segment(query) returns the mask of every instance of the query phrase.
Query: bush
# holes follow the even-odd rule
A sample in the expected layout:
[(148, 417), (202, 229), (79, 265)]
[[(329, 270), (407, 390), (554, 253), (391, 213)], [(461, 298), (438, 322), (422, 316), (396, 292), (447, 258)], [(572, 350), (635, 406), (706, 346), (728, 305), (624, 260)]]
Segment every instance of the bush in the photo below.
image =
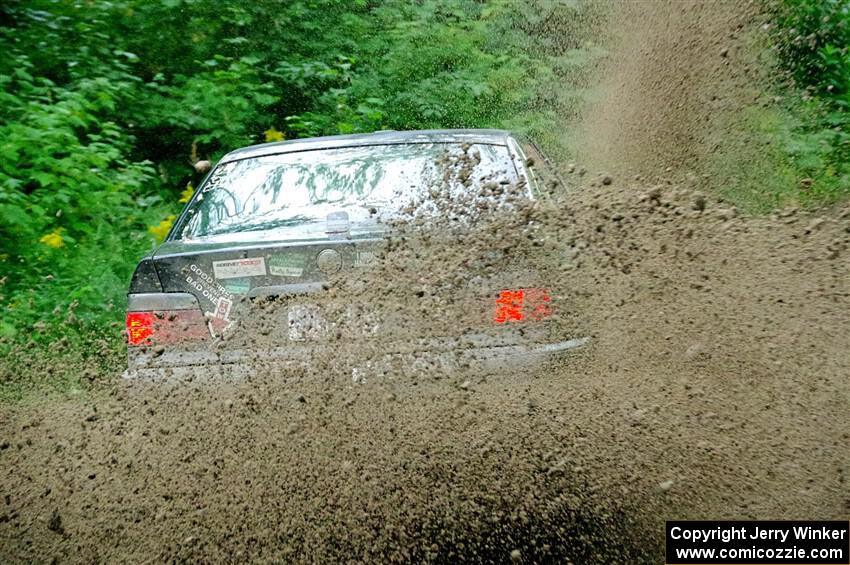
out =
[[(118, 300), (120, 284), (127, 279), (132, 257), (150, 245), (150, 238), (134, 236), (151, 217), (150, 207), (158, 197), (150, 198), (149, 187), (156, 175), (150, 162), (129, 160), (133, 139), (108, 117), (114, 106), (120, 84), (101, 78), (83, 79), (70, 88), (59, 87), (49, 79), (31, 75), (33, 66), (27, 57), (19, 54), (13, 61), (13, 73), (0, 76), (0, 105), (5, 118), (0, 129), (0, 270), (0, 302), (4, 311), (0, 335), (10, 337), (38, 322), (50, 323), (53, 309), (76, 302), (91, 320), (100, 319), (104, 302)], [(131, 235), (122, 237), (119, 230)]]
[(779, 62), (792, 80), (791, 88), (800, 91), (800, 96), (785, 109), (795, 116), (796, 124), (785, 145), (791, 162), (801, 177), (801, 201), (816, 203), (831, 202), (850, 194), (850, 4), (845, 0), (784, 0), (775, 6), (773, 38)]

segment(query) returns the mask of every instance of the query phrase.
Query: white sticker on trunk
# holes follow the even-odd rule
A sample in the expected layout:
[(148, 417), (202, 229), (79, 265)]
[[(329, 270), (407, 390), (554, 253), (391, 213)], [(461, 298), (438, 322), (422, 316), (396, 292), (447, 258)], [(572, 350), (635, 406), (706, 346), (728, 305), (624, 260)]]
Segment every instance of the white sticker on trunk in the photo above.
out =
[(354, 263), (355, 267), (367, 267), (373, 265), (376, 261), (377, 258), (375, 253), (371, 251), (358, 251), (355, 256), (355, 259)]
[(299, 267), (290, 267), (281, 266), (277, 267), (270, 267), (270, 273), (275, 276), (296, 277), (301, 277), (303, 273), (303, 269)]
[(214, 274), (217, 279), (225, 279), (267, 275), (266, 274), (265, 258), (261, 257), (250, 258), (221, 261), (213, 261), (213, 268)]
[(213, 317), (224, 320), (228, 320), (230, 311), (232, 306), (232, 301), (224, 297), (220, 297)]
[(301, 277), (303, 274), (303, 267), (304, 259), (300, 256), (276, 255), (269, 258), (269, 273), (274, 276), (295, 277)]

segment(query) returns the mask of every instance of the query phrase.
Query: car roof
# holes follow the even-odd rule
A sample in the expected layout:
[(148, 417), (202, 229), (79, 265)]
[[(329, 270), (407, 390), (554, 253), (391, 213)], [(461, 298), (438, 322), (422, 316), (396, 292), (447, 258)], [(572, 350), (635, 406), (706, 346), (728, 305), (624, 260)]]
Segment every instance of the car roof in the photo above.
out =
[(232, 151), (224, 156), (219, 162), (224, 163), (248, 158), (292, 152), (347, 147), (396, 144), (435, 143), (478, 143), (500, 145), (505, 145), (512, 133), (506, 130), (488, 129), (443, 129), (441, 130), (380, 131), (374, 133), (330, 136), (298, 139), (250, 146)]

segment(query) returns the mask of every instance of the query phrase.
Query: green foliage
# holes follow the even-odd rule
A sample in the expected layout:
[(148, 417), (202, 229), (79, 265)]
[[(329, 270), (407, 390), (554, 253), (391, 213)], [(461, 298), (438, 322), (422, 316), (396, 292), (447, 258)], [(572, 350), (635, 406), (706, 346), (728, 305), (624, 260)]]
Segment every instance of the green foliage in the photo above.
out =
[(850, 4), (845, 0), (783, 0), (776, 19), (776, 37), (778, 53), (783, 63), (801, 86), (833, 103), (846, 102), (850, 89), (850, 54), (847, 49), (850, 44)]
[(782, 138), (791, 164), (801, 178), (800, 201), (818, 203), (834, 201), (850, 193), (850, 4), (845, 0), (783, 0), (777, 8), (773, 38), (779, 62), (793, 80), (793, 88), (801, 91), (801, 98), (786, 103), (783, 110), (794, 128)]
[[(42, 318), (60, 303), (68, 304), (75, 301), (95, 311), (103, 308), (103, 299), (118, 299), (118, 285), (105, 284), (127, 278), (129, 260), (149, 244), (122, 240), (116, 228), (126, 230), (127, 238), (145, 227), (145, 207), (138, 205), (155, 173), (149, 162), (134, 162), (127, 158), (133, 139), (106, 117), (114, 110), (118, 84), (100, 77), (80, 80), (71, 88), (60, 88), (49, 79), (34, 77), (30, 72), (33, 66), (25, 55), (18, 55), (13, 61), (14, 71), (0, 75), (3, 124), (0, 128), (0, 274), (4, 314), (0, 335), (12, 335)], [(57, 303), (57, 293), (50, 288), (59, 289), (62, 299)], [(90, 267), (99, 264), (93, 277)], [(115, 224), (104, 224), (106, 217)], [(59, 287), (62, 281), (70, 286)]]

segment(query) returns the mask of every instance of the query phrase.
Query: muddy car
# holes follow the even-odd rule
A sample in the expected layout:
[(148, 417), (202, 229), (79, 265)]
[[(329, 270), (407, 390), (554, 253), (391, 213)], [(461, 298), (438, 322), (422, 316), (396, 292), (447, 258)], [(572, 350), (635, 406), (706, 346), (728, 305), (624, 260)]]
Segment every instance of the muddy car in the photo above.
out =
[(140, 261), (130, 283), (126, 321), (129, 356), (128, 376), (206, 375), (211, 369), (237, 374), (256, 366), (343, 367), (356, 382), (376, 372), (470, 368), (496, 371), (538, 361), (582, 347), (588, 340), (580, 336), (563, 336), (553, 329), (561, 295), (528, 258), (535, 238), (524, 233), (529, 224), (527, 213), (556, 180), (535, 146), (507, 132), (495, 130), (442, 130), (375, 133), (305, 139), (247, 147), (226, 154), (209, 174), (180, 215), (163, 244)]

